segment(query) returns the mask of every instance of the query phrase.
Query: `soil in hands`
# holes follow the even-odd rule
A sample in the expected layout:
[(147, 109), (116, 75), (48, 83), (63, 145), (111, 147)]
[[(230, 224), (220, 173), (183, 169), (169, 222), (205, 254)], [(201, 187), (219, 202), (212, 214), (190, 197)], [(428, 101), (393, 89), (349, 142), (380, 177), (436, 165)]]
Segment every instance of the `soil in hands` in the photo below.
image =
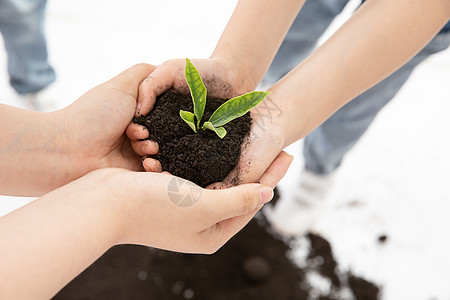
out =
[[(182, 120), (179, 114), (180, 110), (193, 112), (193, 104), (190, 94), (181, 94), (172, 89), (161, 95), (157, 100), (153, 109), (146, 117), (135, 118), (134, 122), (146, 126), (150, 134), (149, 139), (156, 141), (159, 145), (159, 153), (151, 157), (161, 162), (163, 171), (167, 171), (174, 175), (184, 178), (204, 187), (212, 183), (222, 181), (237, 164), (241, 151), (241, 145), (251, 126), (251, 118), (249, 113), (228, 123), (224, 126), (228, 133), (222, 140), (211, 130), (200, 130), (196, 133)], [(227, 100), (208, 97), (202, 123), (207, 120), (216, 109)]]

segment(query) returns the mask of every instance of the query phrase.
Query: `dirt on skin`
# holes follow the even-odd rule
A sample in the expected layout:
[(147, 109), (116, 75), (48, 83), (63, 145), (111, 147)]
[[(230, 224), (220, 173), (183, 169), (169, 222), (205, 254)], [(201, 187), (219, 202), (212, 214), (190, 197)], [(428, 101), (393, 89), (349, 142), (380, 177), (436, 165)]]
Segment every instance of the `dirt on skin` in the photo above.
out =
[[(224, 127), (228, 132), (222, 140), (211, 130), (200, 130), (196, 133), (182, 120), (179, 114), (180, 110), (193, 112), (193, 103), (190, 95), (177, 93), (173, 90), (169, 90), (159, 97), (151, 113), (146, 116), (134, 119), (136, 123), (146, 126), (150, 134), (149, 139), (156, 141), (159, 145), (159, 154), (152, 156), (161, 162), (163, 171), (167, 171), (174, 175), (184, 178), (204, 187), (212, 183), (222, 181), (237, 164), (241, 151), (241, 145), (251, 126), (251, 118), (249, 113), (228, 123)], [(227, 100), (208, 97), (202, 122), (207, 121), (213, 112)]]
[[(128, 300), (153, 299), (162, 300), (166, 299), (233, 300), (308, 300), (312, 299), (323, 300), (377, 300), (380, 296), (380, 289), (374, 284), (353, 274), (340, 272), (338, 264), (333, 255), (331, 245), (323, 238), (315, 234), (308, 234), (305, 238), (309, 245), (305, 258), (305, 264), (300, 268), (289, 259), (290, 247), (271, 233), (269, 226), (261, 213), (239, 233), (213, 255), (198, 255), (180, 254), (146, 247), (131, 245), (117, 246), (112, 248), (54, 297), (55, 300), (90, 299)], [(331, 284), (328, 293), (323, 293), (308, 279), (313, 272)]]

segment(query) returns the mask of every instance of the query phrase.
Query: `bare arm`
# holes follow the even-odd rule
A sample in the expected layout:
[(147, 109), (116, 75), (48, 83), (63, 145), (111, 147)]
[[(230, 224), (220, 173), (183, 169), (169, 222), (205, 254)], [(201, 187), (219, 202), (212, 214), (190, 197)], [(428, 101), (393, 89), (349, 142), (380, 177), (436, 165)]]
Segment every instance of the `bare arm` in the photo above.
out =
[[(133, 151), (129, 142), (124, 133), (133, 116), (136, 104), (137, 91), (140, 83), (155, 67), (149, 65), (141, 64), (130, 68), (109, 81), (90, 90), (71, 105), (60, 111), (48, 113), (40, 113), (28, 111), (0, 104), (0, 194), (27, 196), (39, 196), (68, 183), (93, 170), (106, 167), (120, 167), (135, 170), (142, 170), (140, 158)], [(147, 140), (146, 145), (156, 154), (158, 145)]]
[(253, 90), (262, 79), (292, 23), (299, 11), (305, 0), (283, 0), (279, 1), (267, 0), (240, 0), (237, 5), (232, 16), (220, 38), (211, 57), (223, 57), (231, 61), (231, 65), (238, 71), (236, 80), (243, 84), (249, 90)]
[[(305, 0), (240, 0), (237, 5), (211, 57), (207, 59), (192, 60), (201, 75), (210, 96), (222, 98), (230, 98), (254, 90), (264, 75), (289, 28)], [(136, 116), (149, 114), (158, 96), (171, 87), (182, 90), (187, 87), (184, 74), (185, 59), (176, 59), (167, 61), (159, 67), (143, 81), (139, 88), (139, 95), (136, 110)]]
[(272, 96), (282, 108), (284, 112), (280, 126), (285, 129), (285, 146), (303, 137), (321, 123), (342, 106), (389, 75), (405, 63), (423, 48), (438, 32), (450, 18), (450, 0), (428, 1), (424, 0), (418, 1), (400, 0), (396, 1), (384, 0), (369, 0), (324, 44), (300, 65), (271, 88)]
[[(389, 75), (415, 55), (433, 38), (450, 18), (450, 0), (429, 1), (423, 0), (412, 1), (408, 0), (368, 0), (335, 34), (309, 57), (272, 87), (269, 102), (262, 103), (252, 111), (254, 124), (250, 138), (250, 146), (243, 150), (241, 159), (237, 167), (223, 183), (228, 186), (227, 180), (236, 177), (241, 178), (243, 182), (250, 182), (260, 174), (281, 149), (302, 138), (323, 122), (342, 106)], [(282, 113), (276, 115), (270, 109), (275, 104)], [(272, 145), (268, 149), (265, 145)]]
[[(90, 265), (108, 249), (117, 244), (140, 244), (173, 251), (192, 253), (213, 253), (241, 229), (272, 196), (272, 189), (284, 175), (293, 158), (283, 152), (260, 179), (261, 184), (250, 184), (224, 190), (208, 190), (199, 188), (199, 199), (191, 205), (181, 207), (171, 200), (167, 192), (170, 182), (175, 177), (165, 174), (126, 171), (122, 169), (106, 169), (95, 171), (32, 202), (0, 218), (0, 299), (49, 299), (71, 280)], [(191, 183), (181, 193), (188, 193), (196, 186)]]
[[(446, 0), (368, 0), (333, 36), (300, 65), (269, 89), (271, 93), (269, 100), (276, 104), (282, 113), (275, 117), (267, 107), (266, 99), (252, 111), (253, 122), (252, 133), (249, 138), (251, 146), (242, 151), (242, 156), (235, 171), (230, 174), (228, 179), (239, 177), (245, 182), (253, 182), (259, 176), (282, 149), (305, 136), (342, 106), (358, 95), (386, 77), (415, 55), (433, 38), (450, 18), (450, 1)], [(245, 21), (257, 19), (259, 5), (250, 1), (240, 1), (211, 58), (193, 62), (199, 67), (200, 75), (208, 77), (216, 74), (232, 85), (236, 92), (241, 92), (254, 85), (268, 67), (276, 49), (284, 36), (284, 27), (292, 22), (295, 3), (290, 1), (292, 11), (286, 12), (286, 22), (281, 24), (278, 18), (269, 17), (260, 19), (261, 24), (252, 27)], [(148, 105), (143, 113), (148, 113), (156, 98), (162, 91), (155, 87), (186, 86), (182, 72), (184, 65), (181, 61), (172, 61), (161, 66), (141, 84), (139, 97)], [(266, 7), (273, 7), (281, 1), (264, 1)], [(135, 126), (130, 132), (142, 132), (142, 128)], [(137, 145), (141, 142), (134, 139), (133, 143)], [(266, 29), (269, 34), (267, 38), (264, 34)], [(239, 70), (235, 75), (232, 70)], [(149, 172), (154, 169), (146, 168)], [(276, 33), (280, 35), (278, 40)]]

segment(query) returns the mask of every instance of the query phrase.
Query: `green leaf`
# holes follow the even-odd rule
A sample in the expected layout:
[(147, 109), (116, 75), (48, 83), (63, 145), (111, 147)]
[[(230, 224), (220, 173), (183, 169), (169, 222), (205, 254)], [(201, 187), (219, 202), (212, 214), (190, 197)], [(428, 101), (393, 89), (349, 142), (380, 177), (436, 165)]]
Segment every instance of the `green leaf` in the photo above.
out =
[(195, 131), (193, 132), (197, 132), (197, 131), (194, 120), (194, 114), (190, 112), (186, 111), (180, 110), (180, 117)]
[(206, 103), (206, 95), (207, 93), (206, 88), (202, 80), (198, 71), (188, 58), (186, 58), (185, 77), (190, 90), (193, 101), (194, 107), (194, 113), (197, 119), (197, 128), (199, 128), (201, 119), (203, 115)]
[(211, 116), (209, 120), (215, 128), (220, 127), (233, 120), (236, 118), (241, 117), (267, 97), (271, 92), (265, 92), (255, 91), (231, 99), (221, 105)]
[(210, 122), (205, 122), (202, 127), (202, 129), (208, 129), (213, 131), (222, 139), (227, 133), (225, 128), (221, 127), (216, 127)]

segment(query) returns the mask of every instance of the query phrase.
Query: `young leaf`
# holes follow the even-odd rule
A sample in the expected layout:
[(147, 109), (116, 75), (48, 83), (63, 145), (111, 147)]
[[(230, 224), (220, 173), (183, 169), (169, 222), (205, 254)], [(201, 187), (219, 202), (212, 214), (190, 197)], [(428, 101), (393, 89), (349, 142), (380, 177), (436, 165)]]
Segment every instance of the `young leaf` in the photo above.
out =
[(193, 132), (197, 132), (197, 131), (194, 120), (194, 114), (190, 112), (186, 111), (180, 110), (180, 117), (195, 131)]
[(214, 127), (212, 123), (210, 122), (205, 122), (202, 127), (202, 129), (209, 129), (213, 131), (222, 139), (226, 134), (227, 133), (225, 128), (223, 127)]
[(190, 90), (193, 101), (194, 107), (194, 113), (197, 119), (197, 128), (199, 128), (201, 119), (203, 115), (206, 103), (206, 96), (207, 92), (203, 82), (198, 71), (188, 58), (186, 58), (185, 76)]
[(209, 120), (215, 128), (220, 127), (233, 120), (244, 115), (251, 109), (258, 104), (268, 96), (271, 92), (265, 92), (255, 91), (231, 99), (221, 105), (211, 116)]

